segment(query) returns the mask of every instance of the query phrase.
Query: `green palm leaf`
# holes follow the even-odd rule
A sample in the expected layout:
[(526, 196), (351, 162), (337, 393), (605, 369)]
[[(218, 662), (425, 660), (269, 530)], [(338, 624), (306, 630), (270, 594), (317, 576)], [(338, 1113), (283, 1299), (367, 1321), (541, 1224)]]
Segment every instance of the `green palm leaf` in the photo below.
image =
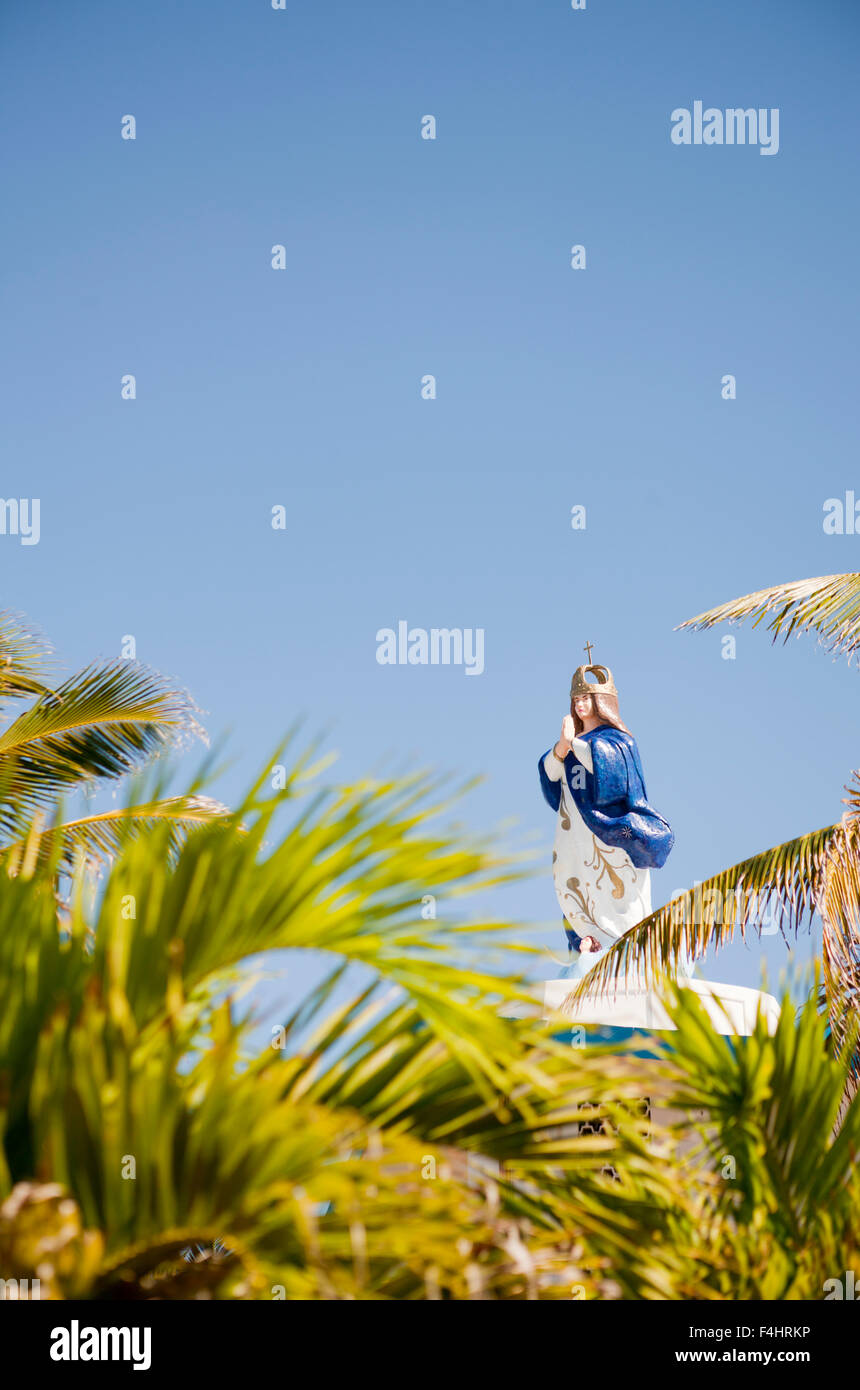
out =
[(0, 826), (8, 834), (37, 811), (51, 807), (65, 790), (103, 778), (118, 778), (139, 768), (154, 755), (191, 734), (203, 734), (194, 717), (194, 707), (188, 696), (160, 675), (136, 663), (119, 661), (92, 665), (54, 689), (46, 692), (0, 735)]
[(43, 694), (46, 689), (45, 681), (51, 669), (50, 648), (19, 616), (4, 610), (0, 615), (0, 700), (11, 699)]
[(705, 630), (721, 622), (739, 623), (750, 617), (754, 618), (753, 627), (768, 618), (767, 629), (772, 633), (774, 641), (781, 635), (786, 642), (790, 636), (812, 631), (817, 633), (827, 650), (835, 655), (845, 655), (851, 660), (860, 645), (860, 573), (847, 573), (795, 581), (766, 588), (720, 605), (680, 624), (679, 629)]
[(810, 999), (798, 1015), (789, 997), (784, 998), (775, 1034), (771, 1035), (760, 1018), (752, 1037), (738, 1040), (716, 1034), (694, 992), (668, 985), (667, 1009), (677, 1029), (664, 1052), (662, 1073), (674, 1106), (681, 1112), (706, 1110), (708, 1119), (700, 1130), (705, 1171), (719, 1172), (719, 1181), (701, 1184), (690, 1250), (692, 1278), (679, 1297), (701, 1298), (703, 1279), (712, 1297), (774, 1299), (820, 1297), (820, 1269), (836, 1258), (837, 1231), (851, 1232), (855, 1224), (860, 1188), (856, 1171), (856, 1154), (860, 1136), (860, 1104), (847, 1107), (837, 1128), (846, 1083), (846, 1064), (831, 1057), (825, 1045), (825, 1022)]
[[(152, 832), (166, 824), (172, 832), (165, 844), (166, 853), (173, 858), (189, 832), (215, 821), (222, 821), (231, 815), (228, 807), (212, 798), (199, 795), (182, 795), (80, 817), (45, 830), (36, 830), (37, 857), (50, 860), (63, 870), (70, 871), (80, 858), (94, 867), (116, 856), (134, 836)], [(32, 846), (34, 837), (28, 836), (0, 848), (0, 858), (16, 866)]]

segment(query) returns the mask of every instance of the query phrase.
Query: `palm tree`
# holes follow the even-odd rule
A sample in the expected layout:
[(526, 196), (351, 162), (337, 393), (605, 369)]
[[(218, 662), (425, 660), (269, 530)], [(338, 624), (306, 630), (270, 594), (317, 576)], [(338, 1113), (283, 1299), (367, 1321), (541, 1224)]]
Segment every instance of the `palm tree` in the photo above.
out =
[[(742, 1047), (716, 1034), (697, 1000), (678, 993), (669, 1006), (678, 1029), (655, 1068), (597, 1046), (572, 1047), (525, 1008), (534, 998), (519, 969), (487, 976), (475, 956), (511, 931), (510, 923), (470, 920), (466, 895), (504, 882), (514, 871), (506, 858), (437, 825), (444, 802), (428, 777), (321, 789), (308, 752), (295, 758), (284, 791), (269, 795), (269, 766), (225, 829), (205, 825), (171, 853), (169, 827), (161, 825), (122, 844), (98, 895), (74, 893), (67, 927), (59, 932), (49, 892), (53, 863), (30, 858), (0, 884), (0, 1264), (5, 1280), (40, 1278), (42, 1297), (312, 1299), (816, 1298), (828, 1274), (850, 1268), (858, 1252), (860, 1102), (849, 1106), (838, 1137), (832, 1129), (846, 1080), (844, 1062), (826, 1053), (823, 1021), (810, 1003), (798, 1024), (787, 1001), (775, 1037), (761, 1027)], [(285, 955), (288, 965), (311, 948), (331, 960), (330, 971), (294, 1008), (257, 1020), (240, 1009), (250, 961)], [(682, 1125), (701, 1152), (679, 1154), (675, 1128), (647, 1125), (634, 1106), (645, 1086), (671, 1107), (709, 1109), (708, 1124)], [(441, 904), (437, 920), (423, 920), (419, 905), (428, 892)], [(583, 1116), (606, 1121), (601, 1133), (582, 1133)]]
[[(97, 900), (79, 891), (59, 934), (46, 883), (54, 863), (26, 862), (0, 891), (0, 1074), (9, 1079), (0, 1112), (0, 1268), (24, 1279), (41, 1267), (47, 1292), (57, 1295), (191, 1297), (203, 1288), (242, 1297), (445, 1296), (544, 1287), (560, 1298), (579, 1285), (594, 1291), (612, 1254), (630, 1242), (623, 1220), (599, 1209), (600, 1171), (608, 1151), (657, 1202), (669, 1193), (632, 1121), (613, 1139), (570, 1136), (581, 1104), (595, 1093), (595, 1057), (582, 1058), (547, 1035), (541, 1024), (503, 1017), (499, 1004), (532, 999), (522, 980), (481, 973), (467, 944), (474, 933), (499, 935), (502, 923), (469, 924), (456, 913), (461, 894), (505, 881), (511, 870), (484, 850), (433, 828), (435, 786), (425, 778), (323, 791), (302, 807), (295, 803), (312, 770), (309, 755), (297, 759), (283, 792), (265, 797), (266, 773), (225, 826), (204, 826), (172, 855), (165, 826), (127, 841), (110, 867)], [(312, 950), (331, 956), (331, 973), (287, 1016), (278, 1014), (261, 1049), (236, 1002), (252, 957)], [(575, 1157), (589, 1251), (565, 1233), (560, 1213), (571, 1201), (565, 1176)], [(632, 1090), (615, 1058), (601, 1063), (601, 1087), (613, 1088), (612, 1116)], [(632, 1268), (622, 1283), (631, 1296), (658, 1296), (666, 1275)], [(429, 892), (445, 901), (444, 921), (423, 921), (420, 900)], [(278, 840), (272, 823), (285, 801), (294, 821)], [(517, 1184), (498, 1169), (522, 1170)]]
[(825, 1020), (811, 998), (799, 1014), (786, 997), (773, 1037), (762, 1019), (748, 1040), (716, 1034), (694, 993), (674, 987), (671, 1014), (677, 1028), (664, 1052), (663, 1075), (673, 1105), (683, 1113), (707, 1111), (707, 1121), (692, 1125), (682, 1118), (676, 1132), (697, 1138), (698, 1146), (675, 1170), (676, 1181), (685, 1184), (690, 1206), (681, 1205), (675, 1231), (684, 1271), (673, 1296), (681, 1298), (743, 1300), (823, 1299), (834, 1276), (854, 1268), (860, 1249), (860, 1189), (855, 1160), (860, 1121), (860, 1100), (845, 1104), (848, 1059), (827, 1055)]
[[(6, 619), (5, 694), (35, 701), (0, 741), (6, 847), (0, 859), (0, 1294), (12, 1298), (38, 1278), (41, 1297), (140, 1298), (817, 1298), (832, 1272), (853, 1268), (860, 1253), (860, 1180), (853, 1160), (860, 1137), (860, 1100), (844, 1100), (851, 1056), (827, 1052), (824, 1020), (811, 1000), (797, 1022), (787, 999), (773, 1038), (762, 1025), (743, 1043), (718, 1036), (695, 997), (666, 985), (676, 1031), (654, 1064), (598, 1046), (573, 1047), (539, 1019), (516, 953), (506, 971), (489, 974), (480, 965), (486, 941), (507, 942), (512, 923), (472, 919), (464, 910), (468, 894), (501, 884), (517, 874), (517, 862), (440, 825), (441, 789), (427, 776), (320, 789), (314, 751), (295, 756), (283, 790), (269, 795), (270, 763), (234, 815), (206, 816), (190, 836), (156, 799), (96, 828), (97, 817), (63, 826), (55, 815), (60, 793), (96, 777), (122, 775), (162, 748), (191, 717), (183, 698), (139, 667), (100, 666), (52, 689), (32, 637)], [(305, 957), (310, 950), (330, 959), (330, 972), (288, 1011), (260, 1021), (243, 1005), (254, 963)], [(648, 1122), (637, 1107), (644, 1091), (681, 1116), (676, 1124)], [(58, 923), (53, 890), (57, 872), (74, 868), (63, 917)], [(828, 904), (834, 916), (849, 877), (834, 859)], [(79, 865), (96, 855), (108, 861), (98, 893)], [(419, 906), (430, 892), (442, 905), (437, 919), (425, 921)], [(56, 819), (48, 832), (33, 822), (48, 810)], [(684, 1112), (705, 1109), (707, 1121), (692, 1123)]]
[(223, 806), (192, 791), (187, 796), (162, 798), (81, 817), (64, 825), (58, 839), (60, 801), (76, 791), (92, 792), (96, 786), (140, 770), (162, 751), (185, 738), (203, 735), (189, 697), (174, 684), (135, 661), (119, 660), (92, 664), (58, 684), (51, 682), (52, 664), (49, 646), (15, 615), (0, 612), (0, 705), (27, 699), (33, 703), (0, 733), (0, 855), (7, 863), (18, 864), (27, 843), (44, 857), (56, 842), (63, 847), (59, 867), (68, 870), (79, 856), (92, 863), (113, 855), (128, 836), (162, 822), (172, 826), (174, 846), (190, 830), (225, 812)]
[[(776, 912), (782, 930), (797, 930), (817, 913), (823, 925), (823, 1005), (827, 1010), (834, 1047), (849, 1050), (852, 1088), (860, 1081), (860, 1054), (853, 1052), (860, 985), (860, 775), (855, 771), (843, 802), (849, 807), (837, 822), (766, 850), (714, 875), (653, 913), (623, 938), (589, 974), (587, 991), (581, 987), (576, 993), (601, 990), (643, 962), (651, 971), (675, 971), (684, 951), (697, 956), (709, 948), (719, 948), (739, 932), (760, 931), (763, 915)], [(826, 651), (852, 659), (860, 646), (860, 574), (852, 573), (791, 582), (754, 592), (709, 610), (680, 624), (681, 629), (706, 630), (723, 621), (738, 623), (752, 617), (754, 627), (765, 620), (774, 640), (815, 632)]]

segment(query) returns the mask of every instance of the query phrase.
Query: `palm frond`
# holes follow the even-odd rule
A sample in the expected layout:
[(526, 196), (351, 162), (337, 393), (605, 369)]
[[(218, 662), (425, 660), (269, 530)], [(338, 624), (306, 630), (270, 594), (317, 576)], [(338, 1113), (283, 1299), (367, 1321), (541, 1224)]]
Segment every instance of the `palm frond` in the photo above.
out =
[[(711, 1297), (746, 1299), (798, 1299), (816, 1280), (816, 1266), (833, 1257), (834, 1232), (853, 1230), (859, 1192), (855, 1158), (860, 1137), (860, 1103), (843, 1107), (848, 1061), (830, 1056), (825, 1045), (825, 1023), (811, 998), (798, 1013), (789, 996), (783, 999), (777, 1028), (772, 1034), (760, 1018), (751, 1038), (733, 1039), (715, 1033), (695, 993), (667, 983), (667, 1009), (677, 1029), (663, 1051), (662, 1075), (678, 1113), (707, 1112), (707, 1124), (700, 1129), (705, 1166), (720, 1174), (717, 1182), (701, 1184), (699, 1214), (692, 1231), (690, 1278), (679, 1297), (702, 1298), (702, 1281), (711, 1287)], [(737, 1235), (757, 1231), (752, 1242)]]
[[(217, 829), (204, 827), (186, 844), (173, 869), (161, 865), (154, 883), (151, 846), (139, 838), (129, 843), (106, 884), (97, 935), (108, 941), (121, 898), (133, 892), (138, 903), (138, 928), (129, 943), (128, 973), (119, 982), (146, 1016), (162, 997), (168, 944), (181, 939), (186, 980), (193, 985), (263, 950), (316, 950), (379, 970), (442, 1018), (462, 991), (478, 1000), (490, 988), (496, 998), (529, 998), (524, 984), (489, 976), (478, 966), (481, 939), (499, 928), (493, 921), (471, 926), (458, 914), (458, 902), (465, 894), (509, 880), (517, 873), (510, 861), (475, 839), (462, 845), (437, 824), (448, 804), (427, 777), (418, 776), (395, 782), (366, 782), (347, 789), (329, 788), (308, 796), (289, 828), (275, 841), (271, 825), (281, 803), (277, 796), (244, 804), (235, 813), (246, 832), (225, 838)], [(421, 919), (421, 898), (426, 892), (439, 896), (446, 908), (434, 922)]]
[(0, 701), (44, 694), (47, 687), (45, 683), (52, 669), (49, 645), (20, 616), (9, 611), (1, 611), (0, 616)]
[(823, 925), (823, 1004), (827, 1011), (836, 1054), (846, 1053), (850, 1063), (849, 1085), (852, 1095), (860, 1086), (860, 1051), (857, 1046), (860, 1011), (860, 773), (855, 771), (847, 789), (849, 810), (843, 819), (843, 824), (831, 847), (820, 902), (820, 909)]
[(153, 756), (191, 735), (204, 736), (195, 718), (195, 708), (186, 693), (162, 676), (135, 662), (95, 663), (43, 695), (0, 735), (0, 827), (11, 833), (22, 818), (53, 805), (65, 790), (103, 778), (113, 779), (137, 770)]
[[(229, 808), (212, 798), (200, 795), (180, 795), (85, 816), (35, 832), (36, 852), (40, 860), (51, 859), (61, 870), (70, 871), (80, 858), (92, 866), (98, 866), (117, 856), (133, 837), (152, 832), (166, 824), (172, 833), (164, 844), (165, 851), (172, 860), (191, 831), (214, 821), (225, 821), (231, 814)], [(30, 848), (31, 856), (34, 837), (29, 835), (0, 848), (0, 860), (12, 865), (14, 870)]]
[[(41, 1034), (31, 1094), (35, 1150), (56, 1181), (76, 1195), (83, 1228), (108, 1233), (97, 1290), (101, 1298), (146, 1273), (151, 1282), (155, 1261), (174, 1258), (190, 1230), (247, 1251), (244, 1294), (228, 1288), (227, 1296), (266, 1297), (276, 1276), (293, 1297), (416, 1297), (431, 1277), (455, 1297), (468, 1297), (471, 1250), (480, 1251), (484, 1289), (523, 1289), (525, 1271), (510, 1267), (512, 1237), (528, 1235), (533, 1249), (533, 1287), (554, 1296), (580, 1281), (596, 1292), (595, 1273), (611, 1257), (619, 1264), (635, 1255), (635, 1231), (628, 1216), (602, 1208), (600, 1166), (613, 1160), (625, 1174), (627, 1193), (651, 1204), (655, 1224), (670, 1201), (669, 1185), (633, 1125), (596, 1140), (575, 1134), (569, 1082), (579, 1081), (578, 1095), (609, 1083), (597, 1060), (556, 1048), (556, 1076), (539, 1077), (539, 1053), (532, 1054), (535, 1094), (545, 1094), (546, 1113), (508, 1137), (509, 1154), (519, 1160), (524, 1188), (505, 1183), (476, 1150), (474, 1163), (463, 1169), (451, 1149), (352, 1107), (298, 1093), (292, 1068), (269, 1054), (249, 1068), (238, 1068), (240, 1032), (223, 1006), (213, 1014), (204, 1049), (192, 1071), (186, 1066), (192, 1023), (188, 1015), (140, 1034), (123, 1025), (120, 998), (89, 989), (74, 1019), (58, 1013)], [(620, 1280), (632, 1296), (660, 1296), (671, 1284), (672, 1251), (668, 1248), (648, 1266)], [(592, 1248), (575, 1261), (558, 1239), (573, 1211)], [(525, 1064), (530, 1050), (527, 1033), (512, 1024), (507, 1038), (508, 1067), (517, 1053)], [(480, 1102), (467, 1069), (455, 1077), (464, 1113)], [(248, 1287), (247, 1266), (270, 1271), (267, 1287)], [(563, 1180), (540, 1177), (549, 1169), (574, 1179), (568, 1197)], [(122, 1166), (133, 1158), (135, 1182), (121, 1181)], [(521, 1067), (520, 1086), (528, 1085), (526, 1066)]]
[(781, 635), (786, 642), (790, 636), (811, 632), (817, 633), (826, 650), (836, 656), (847, 656), (850, 662), (860, 646), (860, 573), (846, 573), (794, 581), (762, 589), (720, 605), (680, 624), (678, 629), (705, 630), (721, 622), (739, 623), (752, 616), (754, 627), (767, 618), (767, 630), (772, 633), (774, 642)]

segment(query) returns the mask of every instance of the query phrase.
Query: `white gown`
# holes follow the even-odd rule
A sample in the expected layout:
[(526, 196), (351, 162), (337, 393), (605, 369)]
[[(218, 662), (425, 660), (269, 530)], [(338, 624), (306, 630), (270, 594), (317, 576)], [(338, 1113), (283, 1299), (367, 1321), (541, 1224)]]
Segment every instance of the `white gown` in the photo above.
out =
[[(558, 901), (566, 921), (579, 936), (593, 936), (604, 950), (651, 913), (650, 869), (636, 867), (624, 849), (606, 845), (587, 827), (574, 802), (564, 774), (564, 764), (551, 749), (544, 759), (544, 770), (551, 781), (560, 782), (561, 797), (558, 811), (553, 856), (553, 876)], [(578, 974), (586, 974), (602, 957), (602, 952), (582, 953), (574, 960)], [(588, 772), (592, 771), (591, 748), (585, 740), (574, 739), (573, 750)]]

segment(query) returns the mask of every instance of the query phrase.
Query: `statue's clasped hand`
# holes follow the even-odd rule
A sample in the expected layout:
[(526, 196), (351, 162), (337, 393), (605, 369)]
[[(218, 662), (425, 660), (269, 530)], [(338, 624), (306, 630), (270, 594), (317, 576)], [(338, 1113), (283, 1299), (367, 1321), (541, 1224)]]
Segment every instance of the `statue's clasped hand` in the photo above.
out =
[(563, 761), (567, 754), (571, 750), (576, 734), (574, 720), (570, 715), (564, 716), (560, 737), (554, 748), (555, 755)]

